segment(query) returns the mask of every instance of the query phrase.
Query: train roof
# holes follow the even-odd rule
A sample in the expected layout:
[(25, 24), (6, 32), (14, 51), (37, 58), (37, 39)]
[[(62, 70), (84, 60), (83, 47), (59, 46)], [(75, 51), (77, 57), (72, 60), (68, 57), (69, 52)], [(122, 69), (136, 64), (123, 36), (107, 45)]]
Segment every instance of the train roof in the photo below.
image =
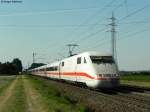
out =
[(44, 65), (36, 68), (30, 69), (33, 70), (42, 69), (46, 67), (48, 65)]
[(49, 64), (48, 63), (46, 67), (56, 66), (59, 65), (60, 61), (55, 61), (57, 62), (53, 62)]
[[(81, 55), (87, 56), (85, 55), (90, 56), (112, 56), (112, 54), (108, 53), (101, 52), (93, 51), (88, 51), (86, 52), (85, 52), (73, 55), (73, 56), (66, 57), (65, 59), (72, 57), (83, 56)], [(63, 58), (63, 60), (64, 60), (64, 59)]]
[[(61, 60), (62, 61), (68, 59), (69, 58), (81, 56), (112, 56), (112, 54), (108, 53), (101, 52), (95, 51), (88, 51), (81, 53), (68, 57), (65, 58)], [(60, 62), (61, 61), (56, 61), (57, 62), (53, 62), (49, 64), (42, 66), (32, 69), (33, 70), (41, 69), (47, 67), (58, 65)]]
[(88, 52), (84, 52), (82, 53), (76, 54), (72, 56), (67, 57), (61, 60), (62, 61), (73, 58), (81, 56), (81, 57), (84, 56), (112, 56), (112, 54), (108, 53), (101, 52), (93, 51), (86, 51)]
[(112, 54), (108, 53), (101, 52), (93, 51), (89, 51), (81, 53), (78, 55), (83, 55), (86, 54), (84, 55), (97, 56), (112, 56)]

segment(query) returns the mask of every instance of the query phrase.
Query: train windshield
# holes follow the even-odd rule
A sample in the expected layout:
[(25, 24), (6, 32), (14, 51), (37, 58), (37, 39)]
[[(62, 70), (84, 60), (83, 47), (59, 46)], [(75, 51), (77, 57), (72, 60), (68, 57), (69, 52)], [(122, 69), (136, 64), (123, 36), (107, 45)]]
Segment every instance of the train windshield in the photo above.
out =
[(90, 56), (90, 57), (92, 61), (92, 63), (97, 64), (105, 64), (109, 63), (110, 64), (114, 63), (114, 60), (112, 56)]

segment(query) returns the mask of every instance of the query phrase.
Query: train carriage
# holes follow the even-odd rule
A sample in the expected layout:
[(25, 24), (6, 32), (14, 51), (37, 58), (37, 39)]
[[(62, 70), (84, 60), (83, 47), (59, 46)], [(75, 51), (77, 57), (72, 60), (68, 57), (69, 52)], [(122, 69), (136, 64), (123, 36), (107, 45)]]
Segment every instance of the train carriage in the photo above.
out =
[[(49, 64), (45, 66), (39, 67), (32, 70), (30, 71), (34, 71), (33, 74), (36, 75), (44, 76), (53, 78), (62, 80), (60, 79), (71, 81), (83, 83), (90, 87), (95, 88), (109, 88), (119, 86), (119, 78), (118, 69), (116, 64), (111, 54), (103, 54), (96, 52), (86, 52), (84, 53), (83, 53), (66, 58), (60, 61), (55, 62), (51, 64)], [(38, 70), (43, 70), (40, 72), (38, 72)]]

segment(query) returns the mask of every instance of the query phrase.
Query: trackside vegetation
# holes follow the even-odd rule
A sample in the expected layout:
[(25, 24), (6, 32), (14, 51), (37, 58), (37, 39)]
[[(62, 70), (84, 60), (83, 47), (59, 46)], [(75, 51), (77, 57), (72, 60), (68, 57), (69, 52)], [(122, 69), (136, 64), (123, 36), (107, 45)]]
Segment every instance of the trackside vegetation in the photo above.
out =
[(121, 75), (121, 83), (124, 84), (131, 85), (135, 86), (146, 87), (150, 88), (150, 73), (129, 73), (131, 74), (127, 74)]
[(11, 86), (13, 86), (7, 89), (9, 90), (6, 90), (6, 93), (4, 92), (6, 96), (5, 97), (7, 98), (4, 98), (3, 102), (7, 104), (3, 104), (3, 107), (0, 108), (0, 112), (27, 112), (27, 107), (26, 96), (24, 92), (24, 86), (22, 81), (22, 77), (17, 77), (16, 79)]
[(12, 82), (13, 81), (15, 80), (16, 76), (0, 76), (0, 96), (2, 93)]
[(138, 74), (134, 73), (136, 74), (126, 74), (121, 76), (121, 80), (135, 81), (149, 82), (150, 82), (150, 73), (148, 74), (144, 74), (140, 73), (142, 74)]
[(78, 102), (78, 101), (71, 98), (71, 96), (67, 96), (65, 95), (60, 91), (50, 85), (46, 84), (46, 83), (42, 78), (38, 78), (33, 76), (26, 76), (30, 81), (31, 82), (32, 82), (33, 87), (36, 88), (37, 91), (42, 95), (43, 99), (48, 105), (49, 110), (53, 112), (53, 111), (56, 112), (88, 112), (86, 107), (82, 104)]
[(46, 81), (42, 78), (37, 77), (28, 75), (14, 75), (8, 76), (0, 76), (0, 112), (94, 112), (89, 110), (91, 109), (77, 100), (74, 99), (70, 96), (65, 94), (61, 91), (50, 85), (49, 81), (50, 80)]
[(14, 58), (12, 62), (1, 63), (0, 61), (0, 76), (1, 74), (4, 75), (4, 74), (11, 75), (16, 75), (22, 72), (22, 63), (20, 59), (16, 58), (15, 59)]

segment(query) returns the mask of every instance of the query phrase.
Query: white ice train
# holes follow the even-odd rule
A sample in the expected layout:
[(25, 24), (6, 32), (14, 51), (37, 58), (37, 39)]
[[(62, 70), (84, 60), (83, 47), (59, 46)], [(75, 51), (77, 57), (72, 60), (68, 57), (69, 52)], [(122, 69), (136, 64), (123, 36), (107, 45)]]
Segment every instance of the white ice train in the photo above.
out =
[(48, 77), (63, 80), (61, 79), (65, 80), (77, 82), (85, 84), (89, 87), (96, 88), (110, 88), (119, 86), (120, 82), (119, 78), (118, 69), (116, 64), (112, 56), (112, 55), (107, 54), (103, 54), (96, 52), (86, 52), (66, 58), (60, 61), (59, 61), (46, 65), (30, 70), (29, 71), (31, 74), (38, 75), (45, 77)]

